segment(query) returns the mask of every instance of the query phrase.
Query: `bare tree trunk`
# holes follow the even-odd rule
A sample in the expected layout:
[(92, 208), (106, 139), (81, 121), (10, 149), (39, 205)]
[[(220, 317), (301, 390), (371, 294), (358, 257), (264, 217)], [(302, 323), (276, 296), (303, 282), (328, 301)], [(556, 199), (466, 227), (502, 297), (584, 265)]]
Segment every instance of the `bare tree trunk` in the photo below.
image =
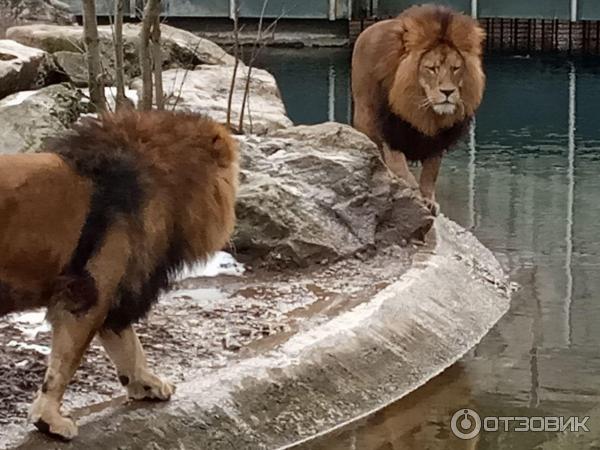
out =
[(236, 3), (234, 10), (234, 14), (233, 21), (234, 28), (233, 32), (234, 38), (234, 49), (235, 63), (232, 76), (228, 98), (227, 113), (227, 127), (231, 130), (231, 120), (233, 97), (236, 81), (240, 60), (240, 51), (239, 28), (239, 7)]
[[(257, 33), (248, 65), (242, 102), (239, 121), (239, 132), (244, 133), (244, 119), (246, 108), (249, 104), (252, 70), (261, 50), (265, 44), (265, 34), (267, 34), (274, 31), (277, 24), (282, 17), (283, 13), (279, 16), (265, 29), (263, 29), (264, 17), (269, 0), (264, 0), (261, 13), (259, 20)], [(250, 116), (249, 105), (248, 107), (248, 111), (250, 119), (250, 132), (252, 132), (252, 121)]]
[(82, 0), (84, 34), (87, 57), (89, 80), (89, 86), (91, 102), (96, 111), (106, 111), (106, 102), (104, 94), (104, 85), (101, 64), (95, 2), (94, 0)]
[(115, 75), (116, 87), (116, 110), (119, 111), (119, 110), (129, 106), (129, 102), (125, 94), (124, 56), (123, 41), (123, 20), (124, 0), (115, 0), (115, 10), (114, 14), (115, 18), (114, 27), (115, 66), (116, 76)]
[(152, 42), (154, 73), (155, 95), (157, 110), (164, 110), (164, 102), (165, 102), (163, 90), (162, 69), (162, 58), (161, 39), (160, 20), (160, 16), (157, 15), (154, 22), (152, 32)]
[(150, 40), (153, 26), (159, 18), (160, 12), (160, 0), (147, 0), (144, 10), (140, 34), (139, 52), (142, 76), (142, 97), (139, 104), (139, 109), (147, 111), (152, 109), (153, 89), (153, 71), (151, 54), (150, 49)]

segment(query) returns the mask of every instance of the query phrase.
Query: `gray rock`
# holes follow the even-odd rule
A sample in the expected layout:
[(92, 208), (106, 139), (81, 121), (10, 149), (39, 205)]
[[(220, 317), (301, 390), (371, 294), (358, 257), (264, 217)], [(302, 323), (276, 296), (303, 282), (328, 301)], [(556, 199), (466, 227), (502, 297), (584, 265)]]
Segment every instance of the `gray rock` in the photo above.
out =
[(18, 91), (35, 89), (44, 86), (55, 70), (51, 59), (46, 52), (36, 48), (28, 47), (12, 40), (1, 39), (0, 42), (0, 98)]
[[(79, 26), (28, 25), (9, 28), (7, 36), (23, 44), (42, 49), (55, 55), (59, 66), (69, 75), (74, 77), (73, 82), (80, 84), (88, 76), (84, 57), (76, 58), (72, 53), (84, 54), (83, 28)], [(165, 25), (161, 26), (164, 68), (177, 67), (191, 69), (198, 65), (206, 64), (211, 65), (233, 65), (235, 59), (216, 44), (183, 30)], [(126, 76), (130, 80), (140, 75), (138, 52), (139, 32), (139, 25), (133, 24), (124, 24), (124, 47), (125, 69)], [(102, 59), (107, 76), (107, 83), (111, 82), (114, 71), (114, 52), (112, 27), (108, 26), (99, 26), (100, 48)]]
[(0, 0), (0, 10), (3, 16), (14, 22), (20, 23), (24, 22), (47, 23), (66, 25), (74, 23), (74, 18), (70, 12), (68, 5), (58, 0)]
[(419, 196), (401, 182), (392, 180), (382, 167), (374, 145), (367, 137), (348, 126), (334, 123), (312, 126), (302, 126), (283, 130), (267, 137), (246, 137), (241, 139), (242, 171), (241, 185), (237, 206), (238, 224), (234, 240), (236, 248), (242, 258), (260, 259), (268, 264), (297, 265), (301, 266), (347, 257), (383, 244), (398, 243), (421, 237), (432, 226), (433, 219)]
[[(162, 24), (161, 28), (163, 41), (169, 53), (175, 61), (184, 66), (189, 67), (200, 64), (215, 65), (234, 65), (235, 61), (234, 57), (226, 52), (219, 46), (211, 41), (184, 30)], [(136, 35), (139, 33), (139, 27), (130, 25), (133, 29), (132, 33)]]
[[(163, 72), (163, 82), (165, 89), (165, 94), (169, 96), (168, 102), (178, 109), (205, 114), (222, 123), (226, 123), (228, 99), (233, 72), (233, 68), (229, 66), (205, 66), (198, 67), (192, 71), (174, 69)], [(275, 80), (271, 74), (264, 70), (253, 69), (244, 121), (244, 133), (264, 134), (294, 125), (288, 117)], [(238, 126), (241, 108), (245, 87), (247, 69), (245, 66), (238, 69), (232, 104), (232, 123), (234, 127)], [(139, 78), (132, 83), (132, 88), (137, 90), (140, 96), (142, 83)]]
[(81, 105), (81, 95), (76, 91), (65, 85), (54, 85), (35, 91), (20, 92), (0, 100), (0, 154), (26, 152), (39, 150), (47, 137), (63, 132), (71, 126), (79, 117)]
[(75, 86), (84, 87), (88, 85), (88, 73), (86, 59), (84, 53), (65, 51), (60, 51), (53, 54), (56, 65), (69, 79)]

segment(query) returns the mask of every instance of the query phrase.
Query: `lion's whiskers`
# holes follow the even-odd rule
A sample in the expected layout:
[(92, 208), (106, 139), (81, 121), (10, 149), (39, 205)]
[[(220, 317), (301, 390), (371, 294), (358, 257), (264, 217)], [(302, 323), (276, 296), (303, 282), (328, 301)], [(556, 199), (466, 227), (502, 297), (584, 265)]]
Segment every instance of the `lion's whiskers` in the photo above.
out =
[(421, 101), (421, 102), (417, 104), (418, 109), (424, 109), (428, 108), (432, 106), (432, 102), (431, 101), (428, 97), (424, 97)]

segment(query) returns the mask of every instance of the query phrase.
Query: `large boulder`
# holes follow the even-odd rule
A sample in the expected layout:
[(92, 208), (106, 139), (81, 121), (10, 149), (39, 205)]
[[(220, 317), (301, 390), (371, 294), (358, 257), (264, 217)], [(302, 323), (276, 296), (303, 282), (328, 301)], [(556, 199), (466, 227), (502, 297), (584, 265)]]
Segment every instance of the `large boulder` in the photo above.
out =
[[(205, 66), (198, 67), (192, 71), (174, 69), (163, 72), (163, 83), (169, 104), (178, 109), (205, 114), (222, 123), (227, 121), (228, 100), (233, 74), (233, 68), (229, 66)], [(257, 134), (264, 134), (294, 125), (288, 117), (275, 79), (269, 72), (254, 68), (252, 73), (245, 110), (243, 132)], [(247, 66), (240, 66), (237, 71), (235, 87), (233, 92), (231, 113), (232, 125), (237, 129), (239, 124), (241, 108), (245, 91), (247, 70)], [(142, 84), (139, 78), (132, 83), (132, 88), (137, 90), (140, 97)]]
[[(213, 65), (235, 65), (235, 58), (224, 50), (219, 46), (211, 41), (184, 30), (163, 24), (161, 27), (161, 36), (165, 48), (173, 60), (178, 62), (182, 66), (189, 67), (200, 64)], [(139, 27), (134, 25), (127, 25), (126, 30), (130, 36), (133, 35), (130, 39), (136, 39), (139, 32)]]
[[(80, 85), (87, 80), (87, 69), (84, 56), (84, 46), (83, 27), (77, 26), (34, 25), (11, 27), (7, 32), (7, 36), (26, 45), (39, 48), (55, 55), (56, 63), (71, 79), (75, 83)], [(222, 48), (208, 40), (196, 36), (189, 32), (165, 25), (161, 25), (164, 68), (170, 68), (177, 67), (191, 69), (198, 65), (233, 65), (235, 61), (234, 57), (226, 53)], [(124, 24), (124, 45), (125, 71), (126, 77), (130, 80), (140, 75), (140, 69), (138, 53), (138, 46), (140, 29), (138, 24)], [(99, 26), (100, 49), (106, 75), (107, 85), (112, 82), (114, 71), (114, 55), (113, 32), (111, 26)]]
[(78, 119), (82, 107), (81, 94), (66, 85), (59, 84), (43, 88), (37, 91), (27, 91), (17, 93), (0, 100), (0, 153), (15, 153), (33, 151), (41, 149), (46, 138), (65, 131)]
[(236, 249), (242, 259), (259, 260), (271, 265), (304, 265), (347, 257), (383, 245), (397, 244), (405, 245), (414, 238), (422, 239), (425, 232), (432, 226), (433, 219), (419, 195), (400, 181), (392, 180), (383, 168), (374, 145), (367, 137), (348, 126), (335, 123), (327, 123), (314, 126), (301, 126), (279, 131), (267, 137), (247, 136), (241, 138), (242, 175), (237, 207), (238, 224), (234, 239)]
[(12, 40), (0, 39), (0, 98), (18, 91), (36, 89), (47, 84), (50, 79), (54, 77), (55, 73), (55, 68), (49, 55), (44, 51), (36, 48), (28, 47)]

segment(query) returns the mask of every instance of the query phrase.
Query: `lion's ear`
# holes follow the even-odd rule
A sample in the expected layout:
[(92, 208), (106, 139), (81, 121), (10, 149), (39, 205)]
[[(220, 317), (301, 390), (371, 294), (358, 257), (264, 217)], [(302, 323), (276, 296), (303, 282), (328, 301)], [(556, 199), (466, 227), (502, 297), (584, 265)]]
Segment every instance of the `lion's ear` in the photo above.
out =
[(478, 24), (476, 25), (474, 32), (474, 46), (476, 46), (480, 53), (482, 51), (484, 43), (487, 37), (486, 31)]
[(391, 42), (390, 48), (392, 48), (400, 55), (404, 53), (406, 49), (406, 35), (407, 31), (405, 26), (403, 22), (399, 22), (393, 29), (390, 34), (390, 38)]

